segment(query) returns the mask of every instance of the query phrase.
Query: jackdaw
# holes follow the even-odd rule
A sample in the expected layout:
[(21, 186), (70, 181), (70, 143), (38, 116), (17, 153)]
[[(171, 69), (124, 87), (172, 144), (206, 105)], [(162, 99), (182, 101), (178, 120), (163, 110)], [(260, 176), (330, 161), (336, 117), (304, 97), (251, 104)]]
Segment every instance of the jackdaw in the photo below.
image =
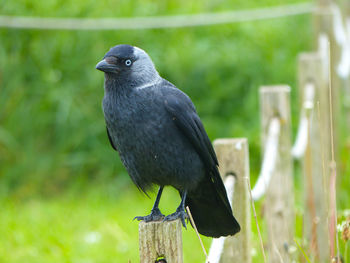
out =
[[(189, 206), (192, 215), (199, 232), (206, 236), (215, 237), (233, 235), (240, 231), (240, 227), (233, 215), (222, 180), (219, 173), (217, 158), (203, 125), (190, 98), (171, 83), (160, 76), (148, 54), (140, 48), (127, 45), (117, 45), (109, 50), (101, 61), (96, 65), (96, 69), (105, 72), (103, 107), (108, 137), (112, 147), (119, 153), (122, 162), (136, 186), (145, 193), (154, 183), (160, 187), (150, 215), (134, 217), (145, 222), (162, 220), (167, 221), (180, 218), (184, 227), (187, 216), (184, 206)], [(166, 216), (161, 213), (158, 207), (164, 186), (172, 186), (178, 190), (181, 196), (181, 202), (175, 212)]]

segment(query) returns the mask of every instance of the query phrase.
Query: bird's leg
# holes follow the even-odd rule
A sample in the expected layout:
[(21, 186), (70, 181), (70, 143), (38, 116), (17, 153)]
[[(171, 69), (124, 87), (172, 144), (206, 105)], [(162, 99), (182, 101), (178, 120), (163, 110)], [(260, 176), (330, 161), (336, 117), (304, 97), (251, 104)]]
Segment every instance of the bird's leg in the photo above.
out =
[(136, 220), (140, 221), (142, 220), (146, 222), (155, 221), (159, 221), (163, 219), (164, 217), (164, 216), (158, 208), (159, 204), (163, 189), (163, 186), (160, 186), (157, 194), (156, 199), (150, 214), (146, 216), (136, 216), (133, 220), (138, 219)]
[(164, 221), (168, 221), (175, 220), (179, 218), (181, 219), (182, 225), (186, 228), (185, 218), (186, 219), (188, 219), (188, 216), (185, 210), (185, 202), (187, 194), (187, 191), (184, 191), (182, 195), (182, 199), (180, 204), (174, 213), (171, 214), (167, 216), (162, 220)]

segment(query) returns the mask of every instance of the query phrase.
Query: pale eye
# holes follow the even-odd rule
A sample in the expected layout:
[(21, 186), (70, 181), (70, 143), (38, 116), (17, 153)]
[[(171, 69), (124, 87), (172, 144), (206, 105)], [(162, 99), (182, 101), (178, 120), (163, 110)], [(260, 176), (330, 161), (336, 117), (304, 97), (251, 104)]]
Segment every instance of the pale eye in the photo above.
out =
[(129, 59), (128, 59), (125, 61), (125, 65), (129, 67), (130, 65), (131, 67), (132, 61)]

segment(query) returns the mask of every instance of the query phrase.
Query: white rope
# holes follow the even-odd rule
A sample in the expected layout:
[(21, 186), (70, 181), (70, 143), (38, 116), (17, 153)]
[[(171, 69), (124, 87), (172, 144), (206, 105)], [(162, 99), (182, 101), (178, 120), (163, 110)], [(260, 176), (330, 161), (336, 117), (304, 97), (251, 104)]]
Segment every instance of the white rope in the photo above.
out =
[(341, 48), (341, 55), (339, 63), (336, 70), (337, 70), (338, 75), (342, 78), (347, 78), (350, 74), (350, 30), (348, 26), (348, 23), (344, 24), (342, 18), (341, 12), (338, 6), (334, 5), (332, 5), (332, 9), (334, 14), (333, 25), (334, 36), (337, 43)]
[(292, 148), (292, 155), (295, 159), (299, 159), (303, 157), (306, 149), (307, 144), (308, 128), (308, 120), (306, 116), (304, 111), (302, 111), (299, 123), (296, 139), (294, 144)]
[(189, 15), (163, 16), (151, 17), (117, 18), (47, 18), (34, 17), (12, 16), (0, 16), (0, 27), (12, 28), (33, 29), (74, 30), (106, 30), (129, 29), (149, 29), (164, 28), (189, 27), (221, 24), (268, 19), (305, 14), (310, 13), (314, 10), (314, 5), (310, 2), (303, 3), (264, 8), (249, 10), (242, 10), (217, 13), (208, 13)]
[(273, 173), (275, 169), (277, 158), (278, 152), (278, 148), (280, 129), (280, 120), (277, 118), (273, 118), (270, 123), (267, 137), (265, 149), (264, 153), (264, 157), (260, 174), (256, 183), (252, 191), (252, 199), (255, 201), (261, 198), (265, 193), (268, 187)]
[(292, 148), (292, 156), (297, 159), (299, 159), (303, 157), (305, 152), (308, 140), (308, 116), (307, 111), (313, 108), (314, 104), (315, 88), (313, 83), (306, 83), (304, 90), (303, 103), (300, 115), (301, 115), (298, 129), (297, 133), (296, 140), (293, 147)]
[[(224, 249), (224, 245), (226, 237), (221, 237), (219, 238), (213, 238), (213, 240), (209, 251), (208, 260), (207, 262), (214, 263), (219, 263)], [(232, 202), (234, 194), (234, 188), (236, 179), (234, 176), (230, 175), (228, 176), (227, 176), (224, 183), (225, 185), (226, 190), (230, 205), (231, 205), (232, 208)]]
[(318, 38), (318, 52), (321, 57), (322, 61), (322, 70), (323, 72), (322, 77), (327, 76), (328, 76), (329, 72), (329, 65), (330, 61), (329, 52), (329, 40), (328, 36), (324, 33), (321, 33)]

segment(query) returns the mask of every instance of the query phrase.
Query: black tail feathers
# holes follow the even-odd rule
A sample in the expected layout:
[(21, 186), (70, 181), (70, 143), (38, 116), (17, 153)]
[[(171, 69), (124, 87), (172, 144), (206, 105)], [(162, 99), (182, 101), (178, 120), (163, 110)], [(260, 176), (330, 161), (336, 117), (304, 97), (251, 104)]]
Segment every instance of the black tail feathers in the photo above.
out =
[[(200, 183), (198, 187), (193, 191), (188, 192), (186, 200), (186, 206), (189, 206), (190, 210), (199, 233), (206, 236), (215, 237), (233, 235), (240, 231), (240, 226), (234, 217), (229, 206), (226, 191), (225, 193), (217, 192), (221, 190), (215, 187), (211, 180), (205, 180)], [(226, 200), (222, 199), (226, 198)]]

